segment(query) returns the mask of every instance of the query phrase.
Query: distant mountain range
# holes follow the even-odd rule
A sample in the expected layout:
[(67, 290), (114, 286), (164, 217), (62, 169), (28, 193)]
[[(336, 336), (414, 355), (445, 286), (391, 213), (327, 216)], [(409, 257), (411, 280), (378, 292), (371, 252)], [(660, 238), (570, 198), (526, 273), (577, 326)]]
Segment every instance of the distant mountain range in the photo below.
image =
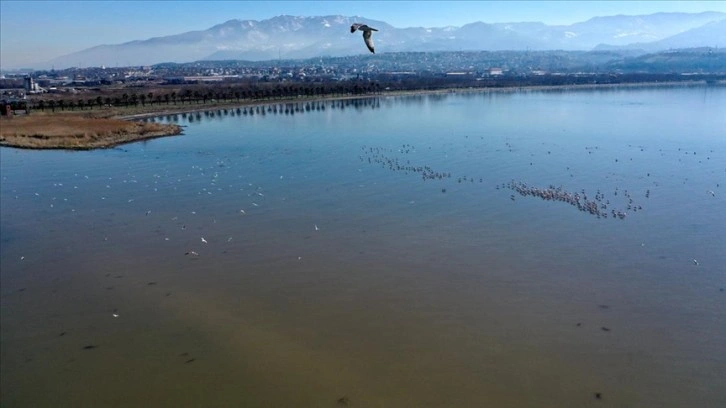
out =
[(492, 24), (476, 22), (459, 27), (424, 28), (420, 27), (396, 28), (384, 22), (357, 16), (331, 16), (309, 17), (280, 16), (265, 20), (231, 20), (202, 31), (194, 31), (113, 45), (101, 45), (59, 57), (33, 67), (39, 69), (81, 66), (151, 65), (164, 62), (188, 62), (202, 60), (241, 60), (254, 61), (282, 59), (301, 59), (328, 56), (333, 57), (368, 53), (359, 32), (351, 34), (348, 27), (354, 22), (362, 22), (380, 30), (374, 36), (377, 53), (417, 51), (522, 50), (637, 50), (653, 52), (675, 48), (705, 47), (726, 47), (726, 13), (716, 12), (697, 13), (658, 13), (649, 15), (596, 17), (586, 21), (569, 25), (548, 25), (538, 22), (500, 23)]

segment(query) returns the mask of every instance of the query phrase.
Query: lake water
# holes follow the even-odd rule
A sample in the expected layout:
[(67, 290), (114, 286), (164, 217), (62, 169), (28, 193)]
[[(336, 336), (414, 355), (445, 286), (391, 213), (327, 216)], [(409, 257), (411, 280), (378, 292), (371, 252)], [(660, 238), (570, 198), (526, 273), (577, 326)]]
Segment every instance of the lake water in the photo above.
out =
[(726, 407), (726, 87), (705, 87), (463, 93), (278, 105), (157, 118), (185, 125), (184, 134), (105, 150), (78, 152), (1, 149), (1, 403), (3, 407), (155, 406), (178, 407), (597, 407)]

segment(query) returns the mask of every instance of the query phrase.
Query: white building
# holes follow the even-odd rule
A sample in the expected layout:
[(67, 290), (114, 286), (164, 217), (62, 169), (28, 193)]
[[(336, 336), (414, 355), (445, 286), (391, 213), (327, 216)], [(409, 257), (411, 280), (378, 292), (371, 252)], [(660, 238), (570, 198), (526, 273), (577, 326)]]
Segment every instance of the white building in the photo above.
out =
[(24, 77), (24, 89), (25, 89), (27, 93), (31, 94), (36, 93), (41, 93), (46, 91), (38, 85), (30, 75)]

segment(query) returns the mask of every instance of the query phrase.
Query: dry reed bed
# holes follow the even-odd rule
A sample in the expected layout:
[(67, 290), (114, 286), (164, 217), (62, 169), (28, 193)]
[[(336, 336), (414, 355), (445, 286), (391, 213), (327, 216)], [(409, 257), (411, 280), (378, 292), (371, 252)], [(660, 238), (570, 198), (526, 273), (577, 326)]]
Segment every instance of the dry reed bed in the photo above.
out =
[(125, 143), (163, 136), (176, 135), (181, 133), (181, 129), (178, 125), (138, 122), (108, 118), (94, 118), (78, 115), (30, 115), (0, 119), (0, 145), (24, 148), (43, 149), (89, 149), (110, 147)]

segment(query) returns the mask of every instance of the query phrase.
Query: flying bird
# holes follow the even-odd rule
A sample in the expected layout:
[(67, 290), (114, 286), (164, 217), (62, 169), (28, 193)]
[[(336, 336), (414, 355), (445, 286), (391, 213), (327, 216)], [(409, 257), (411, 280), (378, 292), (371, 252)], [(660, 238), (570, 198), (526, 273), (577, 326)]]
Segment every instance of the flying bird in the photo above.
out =
[(379, 31), (376, 29), (368, 26), (364, 24), (354, 23), (350, 29), (352, 34), (357, 30), (363, 31), (363, 38), (366, 45), (369, 50), (373, 53), (375, 53), (374, 48), (374, 44), (372, 38), (372, 31)]

